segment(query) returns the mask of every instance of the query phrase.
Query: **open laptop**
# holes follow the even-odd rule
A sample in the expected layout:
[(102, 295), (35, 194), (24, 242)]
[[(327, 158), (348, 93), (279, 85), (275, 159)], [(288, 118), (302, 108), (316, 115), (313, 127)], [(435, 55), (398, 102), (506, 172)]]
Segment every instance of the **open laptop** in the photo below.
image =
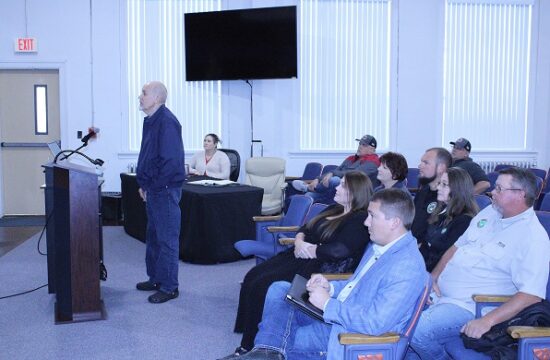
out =
[(47, 143), (49, 149), (54, 157), (54, 159), (56, 155), (62, 151), (59, 144), (59, 141), (55, 141), (53, 142)]

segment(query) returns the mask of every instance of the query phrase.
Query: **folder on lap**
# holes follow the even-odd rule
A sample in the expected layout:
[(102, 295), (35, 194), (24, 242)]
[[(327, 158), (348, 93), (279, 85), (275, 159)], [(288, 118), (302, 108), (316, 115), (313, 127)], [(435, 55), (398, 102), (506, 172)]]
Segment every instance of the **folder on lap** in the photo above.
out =
[(323, 311), (319, 309), (308, 301), (309, 295), (306, 289), (306, 284), (308, 280), (296, 273), (293, 280), (290, 288), (286, 296), (286, 300), (291, 303), (298, 307), (299, 309), (312, 317), (321, 321), (324, 321), (323, 316)]

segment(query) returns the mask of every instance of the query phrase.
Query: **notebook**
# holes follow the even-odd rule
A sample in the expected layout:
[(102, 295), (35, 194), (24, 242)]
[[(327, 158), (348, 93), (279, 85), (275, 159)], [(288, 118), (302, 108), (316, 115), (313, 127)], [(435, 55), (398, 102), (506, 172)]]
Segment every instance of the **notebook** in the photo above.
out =
[(323, 311), (319, 309), (308, 301), (309, 295), (306, 289), (306, 284), (308, 280), (300, 275), (296, 274), (293, 280), (290, 288), (286, 296), (286, 300), (296, 306), (302, 311), (306, 313), (312, 317), (321, 321), (324, 321), (323, 316)]

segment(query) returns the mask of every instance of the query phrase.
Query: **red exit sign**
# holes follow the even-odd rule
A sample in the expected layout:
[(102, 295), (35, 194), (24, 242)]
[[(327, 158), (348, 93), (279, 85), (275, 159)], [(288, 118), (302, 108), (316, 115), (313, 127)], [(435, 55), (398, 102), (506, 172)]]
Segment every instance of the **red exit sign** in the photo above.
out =
[(34, 38), (19, 38), (15, 39), (15, 52), (37, 52), (37, 40)]

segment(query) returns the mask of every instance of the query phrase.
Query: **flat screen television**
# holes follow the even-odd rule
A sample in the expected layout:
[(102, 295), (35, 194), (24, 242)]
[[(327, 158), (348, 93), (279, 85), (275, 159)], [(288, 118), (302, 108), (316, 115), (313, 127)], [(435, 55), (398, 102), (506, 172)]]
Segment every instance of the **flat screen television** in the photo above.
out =
[(186, 80), (188, 81), (290, 78), (297, 78), (297, 43), (296, 6), (282, 7), (258, 8), (195, 13), (185, 13), (185, 34)]

